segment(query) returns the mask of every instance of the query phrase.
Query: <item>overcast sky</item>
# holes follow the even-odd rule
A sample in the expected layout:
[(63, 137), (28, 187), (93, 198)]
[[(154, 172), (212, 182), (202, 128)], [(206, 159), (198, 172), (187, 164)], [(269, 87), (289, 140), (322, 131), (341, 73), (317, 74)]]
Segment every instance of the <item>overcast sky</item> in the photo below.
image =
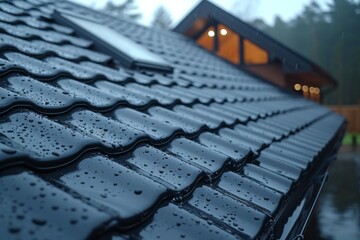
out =
[[(291, 19), (299, 13), (300, 13), (304, 5), (309, 3), (313, 0), (212, 0), (210, 1), (226, 10), (236, 14), (245, 20), (256, 18), (263, 18), (267, 23), (272, 24), (276, 15), (280, 16), (285, 20)], [(139, 22), (145, 25), (150, 25), (155, 11), (159, 6), (163, 6), (170, 13), (173, 20), (173, 25), (177, 23), (201, 1), (199, 0), (135, 0), (136, 3), (143, 17)], [(80, 3), (84, 5), (96, 8), (103, 8), (108, 1), (116, 3), (121, 3), (125, 0), (71, 0)], [(321, 7), (326, 8), (330, 0), (317, 0)]]

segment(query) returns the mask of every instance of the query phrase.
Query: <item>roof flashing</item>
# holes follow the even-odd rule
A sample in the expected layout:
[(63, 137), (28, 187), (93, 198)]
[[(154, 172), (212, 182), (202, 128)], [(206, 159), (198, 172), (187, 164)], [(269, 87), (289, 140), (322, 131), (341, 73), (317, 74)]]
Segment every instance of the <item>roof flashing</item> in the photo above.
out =
[(98, 49), (108, 54), (114, 58), (120, 61), (121, 64), (130, 69), (146, 69), (164, 72), (173, 72), (173, 68), (163, 59), (159, 56), (116, 31), (105, 25), (90, 20), (78, 15), (54, 11), (54, 18), (62, 23), (72, 27), (80, 35), (92, 40)]

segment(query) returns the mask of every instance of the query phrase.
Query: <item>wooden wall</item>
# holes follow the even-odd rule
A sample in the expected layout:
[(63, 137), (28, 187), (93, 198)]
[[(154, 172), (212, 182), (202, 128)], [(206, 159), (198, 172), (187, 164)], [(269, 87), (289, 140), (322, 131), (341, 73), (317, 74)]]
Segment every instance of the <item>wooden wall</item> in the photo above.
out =
[(348, 121), (348, 126), (347, 130), (350, 132), (356, 132), (360, 133), (360, 105), (346, 105), (340, 106), (342, 105), (338, 106), (329, 106), (330, 108), (346, 117)]

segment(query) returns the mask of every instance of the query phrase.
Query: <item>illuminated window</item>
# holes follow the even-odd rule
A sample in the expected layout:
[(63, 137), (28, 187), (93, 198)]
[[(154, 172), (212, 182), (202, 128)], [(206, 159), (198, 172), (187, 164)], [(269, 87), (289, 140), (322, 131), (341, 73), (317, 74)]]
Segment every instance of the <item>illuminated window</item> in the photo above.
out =
[(218, 41), (219, 45), (217, 53), (219, 56), (233, 63), (238, 64), (240, 63), (240, 44), (239, 35), (238, 35), (223, 25), (218, 25), (218, 30), (220, 34), (216, 35), (218, 36)]
[[(216, 26), (211, 26), (207, 28), (197, 40), (197, 44), (211, 51), (215, 51), (217, 55), (235, 64), (239, 64), (243, 61), (242, 63), (247, 64), (265, 64), (269, 62), (269, 56), (268, 52), (263, 49), (249, 40), (243, 38), (238, 34), (233, 31), (224, 25), (219, 24)], [(241, 39), (243, 39), (243, 45), (239, 44)]]
[(250, 41), (246, 39), (244, 41), (244, 60), (245, 64), (264, 64), (268, 63), (269, 59), (268, 53), (266, 51)]
[(197, 44), (211, 51), (215, 50), (214, 49), (214, 38), (216, 34), (215, 33), (215, 29), (214, 27), (210, 27), (198, 38), (197, 43)]

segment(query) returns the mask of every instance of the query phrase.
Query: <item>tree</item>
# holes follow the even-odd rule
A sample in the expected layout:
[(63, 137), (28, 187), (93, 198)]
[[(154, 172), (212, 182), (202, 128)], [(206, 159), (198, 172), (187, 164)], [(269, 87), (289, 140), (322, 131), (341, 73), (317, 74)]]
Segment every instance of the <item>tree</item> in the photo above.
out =
[(138, 11), (138, 9), (134, 2), (134, 0), (125, 0), (124, 2), (118, 5), (115, 5), (113, 2), (109, 1), (106, 5), (104, 9), (105, 10), (115, 15), (134, 20), (138, 20), (141, 16), (141, 15)]
[(360, 24), (360, 2), (352, 0), (332, 0), (327, 10), (323, 9), (314, 1), (304, 7), (303, 11), (296, 18), (285, 23), (281, 18), (276, 18), (274, 26), (265, 28), (265, 31), (273, 37), (316, 63), (326, 70), (338, 80), (339, 84), (337, 90), (327, 96), (324, 103), (333, 104), (360, 104), (360, 67), (360, 32), (359, 28)]
[(152, 26), (157, 27), (163, 29), (169, 29), (172, 22), (171, 16), (170, 15), (168, 11), (162, 6), (159, 6), (155, 12), (154, 17), (152, 22)]
[(250, 22), (249, 23), (256, 28), (262, 31), (268, 29), (269, 27), (267, 23), (262, 19), (258, 18), (255, 19)]

